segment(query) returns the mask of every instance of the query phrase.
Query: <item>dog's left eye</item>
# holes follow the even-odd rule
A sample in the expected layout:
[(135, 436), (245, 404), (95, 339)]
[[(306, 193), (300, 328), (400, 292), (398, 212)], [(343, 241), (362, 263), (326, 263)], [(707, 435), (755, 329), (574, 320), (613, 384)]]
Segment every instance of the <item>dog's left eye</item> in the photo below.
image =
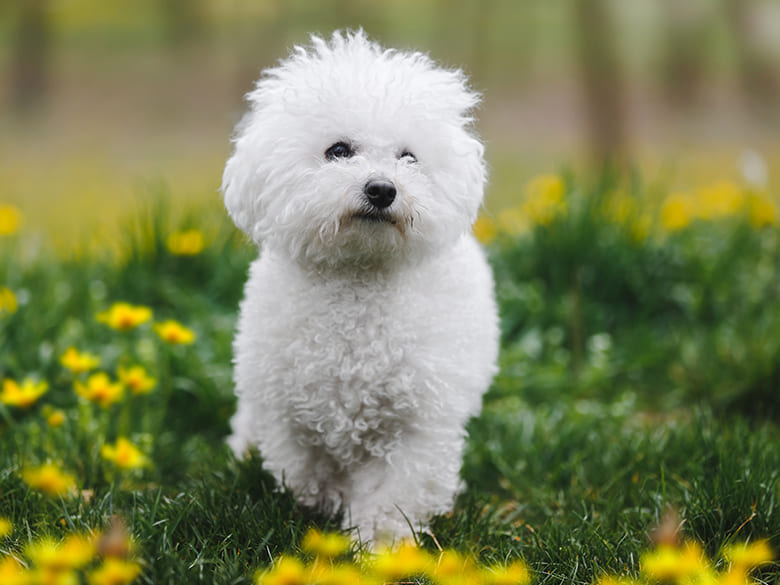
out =
[(408, 162), (416, 163), (417, 159), (415, 155), (411, 152), (407, 150), (403, 150), (399, 155), (398, 158), (399, 160), (406, 159), (408, 160)]
[(354, 154), (354, 150), (352, 146), (346, 142), (340, 141), (330, 146), (325, 152), (325, 157), (329, 160), (333, 160), (343, 158), (351, 158)]

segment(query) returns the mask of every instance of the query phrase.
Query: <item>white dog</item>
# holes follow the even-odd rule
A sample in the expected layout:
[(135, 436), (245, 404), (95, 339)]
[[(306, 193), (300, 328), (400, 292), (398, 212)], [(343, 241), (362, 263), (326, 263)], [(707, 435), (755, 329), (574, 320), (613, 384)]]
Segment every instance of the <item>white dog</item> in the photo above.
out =
[(383, 49), (359, 33), (335, 33), (329, 41), (313, 37), (311, 47), (299, 47), (276, 67), (266, 71), (248, 97), (251, 109), (237, 130), (234, 152), (225, 168), (222, 188), (227, 209), (234, 221), (262, 250), (251, 267), (234, 345), (237, 406), (230, 445), (237, 455), (258, 446), (266, 467), (307, 505), (344, 506), (347, 526), (356, 526), (363, 540), (408, 536), (410, 524), (419, 529), (431, 515), (449, 510), (458, 488), (466, 421), (477, 413), (496, 368), (498, 330), (491, 272), (470, 230), (482, 201), (486, 175), (482, 145), (471, 130), (471, 111), (479, 101), (460, 71), (440, 69), (425, 55)]

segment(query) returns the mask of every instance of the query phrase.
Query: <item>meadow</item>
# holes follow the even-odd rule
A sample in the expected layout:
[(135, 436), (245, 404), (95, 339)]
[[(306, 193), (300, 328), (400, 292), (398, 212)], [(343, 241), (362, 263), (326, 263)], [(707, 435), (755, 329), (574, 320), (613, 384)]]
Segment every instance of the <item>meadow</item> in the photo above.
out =
[(686, 192), (675, 192), (631, 174), (608, 171), (592, 179), (565, 173), (537, 177), (526, 185), (519, 205), (479, 218), (474, 228), (493, 265), (502, 322), (501, 370), (485, 398), (482, 415), (472, 421), (462, 473), (466, 488), (452, 513), (438, 517), (414, 542), (377, 554), (338, 529), (339, 517), (297, 507), (293, 496), (263, 471), (261, 455), (237, 462), (224, 444), (233, 407), (230, 344), (247, 267), (255, 252), (213, 204), (173, 214), (162, 191), (142, 211), (127, 217), (110, 246), (92, 246), (82, 254), (63, 254), (25, 229), (25, 218), (15, 205), (0, 206), (0, 583), (180, 584), (431, 583), (443, 584), (780, 583), (780, 564), (771, 560), (780, 547), (780, 272), (780, 213), (771, 194), (745, 184), (713, 181)]

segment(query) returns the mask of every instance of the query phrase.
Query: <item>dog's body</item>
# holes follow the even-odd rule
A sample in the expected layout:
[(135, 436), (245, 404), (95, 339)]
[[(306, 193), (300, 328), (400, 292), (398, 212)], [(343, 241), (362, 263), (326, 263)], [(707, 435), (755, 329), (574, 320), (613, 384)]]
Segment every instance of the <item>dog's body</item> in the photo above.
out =
[(460, 73), (438, 69), (423, 55), (384, 51), (360, 34), (333, 37), (329, 44), (315, 37), (312, 49), (302, 49), (262, 78), (250, 99), (254, 107), (238, 134), (235, 152), (226, 166), (223, 189), (229, 214), (262, 248), (251, 269), (235, 342), (235, 377), (238, 402), (230, 445), (238, 455), (256, 445), (268, 469), (306, 504), (345, 506), (347, 524), (357, 526), (363, 539), (400, 536), (451, 506), (458, 487), (466, 421), (478, 412), (495, 370), (498, 333), (491, 272), (469, 229), (481, 203), (485, 175), (481, 143), (468, 131), (468, 112), (477, 102)]

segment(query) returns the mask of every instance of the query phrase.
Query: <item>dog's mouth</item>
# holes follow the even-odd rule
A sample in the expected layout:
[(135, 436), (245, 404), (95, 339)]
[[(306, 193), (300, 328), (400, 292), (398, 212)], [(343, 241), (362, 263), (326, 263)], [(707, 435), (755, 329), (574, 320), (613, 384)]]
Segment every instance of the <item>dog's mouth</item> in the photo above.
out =
[(374, 223), (387, 223), (393, 225), (397, 225), (397, 219), (390, 214), (382, 211), (362, 211), (351, 215), (353, 219), (361, 220)]
[(405, 235), (408, 229), (413, 226), (413, 218), (405, 215), (406, 214), (392, 213), (385, 209), (365, 208), (355, 209), (341, 217), (339, 224), (343, 226), (351, 225), (356, 226), (363, 225), (365, 230), (379, 232), (384, 230), (380, 226), (386, 225), (398, 231), (401, 235)]

